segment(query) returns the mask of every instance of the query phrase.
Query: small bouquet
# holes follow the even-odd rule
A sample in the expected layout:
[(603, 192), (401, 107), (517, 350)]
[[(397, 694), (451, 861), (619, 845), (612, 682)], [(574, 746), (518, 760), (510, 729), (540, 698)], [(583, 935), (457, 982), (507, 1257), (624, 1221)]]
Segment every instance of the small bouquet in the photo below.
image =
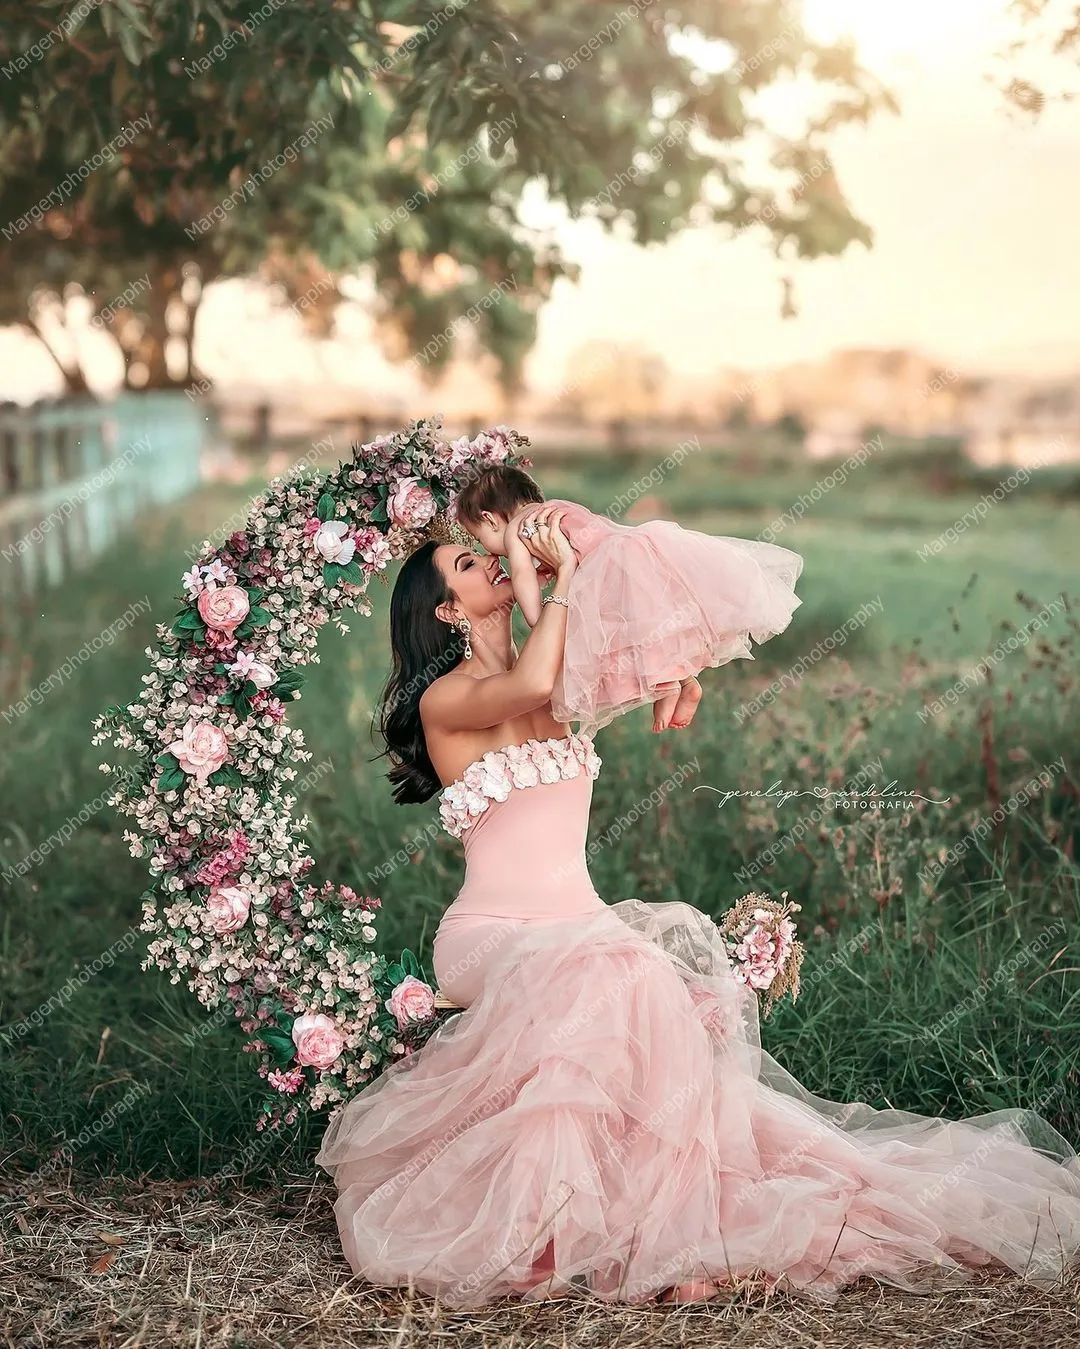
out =
[[(779, 902), (763, 894), (751, 893), (739, 900), (720, 920), (719, 927), (725, 938), (735, 977), (759, 994), (764, 1016), (768, 1016), (776, 1002), (788, 994), (795, 1003), (800, 989), (799, 974), (805, 952), (802, 943), (795, 937), (795, 925), (790, 915), (802, 907), (794, 902)], [(786, 890), (780, 898), (787, 900)]]
[(431, 983), (425, 980), (417, 958), (410, 950), (404, 950), (399, 961), (389, 964), (376, 980), (376, 988), (381, 1009), (380, 1027), (386, 1035), (393, 1056), (407, 1056), (420, 1048), (449, 1016), (461, 1010), (436, 993)]

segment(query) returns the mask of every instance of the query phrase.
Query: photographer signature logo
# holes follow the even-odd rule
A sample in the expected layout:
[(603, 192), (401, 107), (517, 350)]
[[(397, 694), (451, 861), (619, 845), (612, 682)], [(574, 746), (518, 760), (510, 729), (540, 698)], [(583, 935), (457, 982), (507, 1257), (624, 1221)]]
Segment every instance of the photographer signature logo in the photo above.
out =
[(773, 800), (779, 808), (794, 799), (807, 796), (818, 802), (830, 802), (835, 808), (849, 810), (911, 809), (917, 800), (939, 805), (948, 805), (951, 799), (937, 800), (915, 792), (898, 790), (895, 778), (879, 790), (872, 786), (866, 790), (836, 790), (825, 787), (817, 787), (801, 790), (784, 789), (779, 779), (764, 790), (756, 789), (724, 789), (707, 785), (696, 786), (693, 791), (710, 791), (718, 794), (717, 810), (721, 809), (728, 801), (744, 797)]

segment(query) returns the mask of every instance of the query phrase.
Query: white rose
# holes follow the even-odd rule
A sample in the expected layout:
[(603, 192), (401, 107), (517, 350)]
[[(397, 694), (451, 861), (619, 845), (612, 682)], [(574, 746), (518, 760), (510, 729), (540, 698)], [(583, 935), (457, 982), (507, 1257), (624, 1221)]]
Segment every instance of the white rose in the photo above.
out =
[(344, 538), (350, 528), (344, 521), (329, 521), (322, 523), (313, 537), (313, 547), (325, 561), (344, 565), (352, 560), (355, 550), (355, 540)]

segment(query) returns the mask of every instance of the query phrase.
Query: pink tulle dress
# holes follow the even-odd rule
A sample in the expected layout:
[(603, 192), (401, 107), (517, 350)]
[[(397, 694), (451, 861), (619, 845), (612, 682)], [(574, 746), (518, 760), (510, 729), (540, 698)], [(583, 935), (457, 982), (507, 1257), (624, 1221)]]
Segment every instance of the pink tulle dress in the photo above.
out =
[(772, 543), (696, 533), (669, 521), (652, 521), (633, 526), (618, 524), (568, 500), (548, 502), (565, 510), (562, 528), (581, 560), (571, 582), (563, 668), (552, 697), (552, 712), (558, 722), (578, 722), (581, 734), (591, 734), (624, 712), (656, 700), (658, 686), (740, 658), (754, 659), (750, 642), (761, 644), (786, 629), (801, 600), (793, 592), (804, 563), (801, 555)]
[(584, 1291), (603, 1300), (641, 1303), (680, 1281), (748, 1278), (827, 1300), (860, 1275), (922, 1293), (944, 1289), (993, 1263), (1048, 1286), (1061, 1278), (1080, 1256), (1080, 1162), (1070, 1144), (1036, 1113), (1011, 1108), (956, 1121), (813, 1096), (760, 1045), (755, 997), (731, 972), (723, 938), (708, 916), (684, 903), (602, 902), (585, 869), (585, 840), (597, 756), (589, 739), (572, 735), (490, 753), (441, 794), (441, 820), (466, 847), (467, 878), (437, 930), (433, 959), (440, 987), (466, 1010), (448, 1020), (419, 1051), (396, 1064), (332, 1115), (316, 1159), (337, 1183), (335, 1212), (344, 1254), (355, 1273), (376, 1284), (413, 1286), (456, 1308), (476, 1308), (509, 1294), (533, 1298)]

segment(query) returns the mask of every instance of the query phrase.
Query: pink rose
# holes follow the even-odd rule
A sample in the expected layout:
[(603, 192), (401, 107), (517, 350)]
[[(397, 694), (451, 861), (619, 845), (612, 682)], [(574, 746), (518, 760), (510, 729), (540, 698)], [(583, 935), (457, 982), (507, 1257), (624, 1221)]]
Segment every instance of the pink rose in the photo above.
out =
[(188, 720), (181, 733), (181, 738), (167, 746), (167, 750), (176, 756), (180, 767), (184, 772), (195, 776), (200, 786), (227, 760), (229, 754), (227, 737), (222, 729), (206, 721)]
[(428, 1021), (433, 1015), (435, 1008), (435, 997), (430, 985), (410, 975), (395, 987), (390, 998), (386, 1002), (386, 1007), (394, 1016), (400, 1029), (404, 1030), (411, 1023)]
[(217, 933), (222, 934), (234, 931), (243, 926), (247, 919), (251, 905), (251, 895), (245, 888), (236, 886), (214, 886), (205, 902), (212, 929)]
[(246, 591), (238, 586), (227, 585), (212, 589), (204, 590), (198, 597), (197, 606), (200, 616), (208, 627), (230, 633), (247, 617), (250, 609), (250, 602)]
[(393, 524), (409, 529), (418, 529), (428, 523), (436, 513), (437, 504), (429, 488), (424, 486), (414, 477), (400, 479), (388, 501), (388, 513)]
[(292, 1029), (292, 1038), (296, 1047), (296, 1059), (299, 1064), (313, 1067), (320, 1070), (329, 1068), (340, 1056), (344, 1048), (344, 1039), (335, 1023), (328, 1016), (318, 1013), (309, 1013), (295, 1018)]

